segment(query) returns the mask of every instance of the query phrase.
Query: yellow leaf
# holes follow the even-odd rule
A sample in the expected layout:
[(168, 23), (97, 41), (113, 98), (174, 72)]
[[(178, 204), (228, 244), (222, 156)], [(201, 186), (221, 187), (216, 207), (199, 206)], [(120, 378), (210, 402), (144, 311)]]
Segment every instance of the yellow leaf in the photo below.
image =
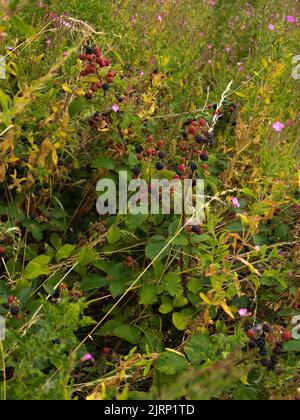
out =
[(233, 319), (235, 318), (231, 310), (225, 301), (222, 301), (220, 304), (224, 311), (225, 312)]
[(203, 293), (200, 293), (199, 295), (202, 300), (209, 305), (213, 305), (212, 301), (208, 300), (210, 299)]
[(1, 184), (5, 179), (6, 173), (6, 167), (4, 163), (2, 161), (0, 164), (0, 180)]
[(64, 85), (66, 84), (62, 85), (62, 89), (67, 93), (73, 93), (71, 89), (66, 85)]

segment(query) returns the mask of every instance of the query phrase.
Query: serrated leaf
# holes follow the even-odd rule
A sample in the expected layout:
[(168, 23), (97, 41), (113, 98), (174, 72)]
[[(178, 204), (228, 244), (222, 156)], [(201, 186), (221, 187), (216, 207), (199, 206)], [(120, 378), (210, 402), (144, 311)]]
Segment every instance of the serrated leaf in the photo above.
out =
[(144, 285), (142, 288), (140, 297), (139, 304), (145, 305), (149, 305), (154, 304), (157, 298), (157, 287), (154, 285)]
[(61, 260), (69, 258), (72, 253), (75, 249), (76, 247), (73, 245), (67, 244), (63, 246), (59, 248), (60, 249), (56, 252), (56, 256), (55, 257), (57, 262), (60, 262)]
[(158, 371), (167, 375), (173, 375), (181, 372), (188, 368), (188, 364), (184, 356), (179, 355), (179, 354), (168, 351), (167, 351), (163, 353), (162, 353), (160, 357), (158, 358), (156, 366)]
[(163, 279), (164, 289), (173, 297), (181, 296), (183, 293), (183, 288), (181, 284), (181, 278), (179, 273), (175, 272), (171, 273), (169, 273), (165, 275)]

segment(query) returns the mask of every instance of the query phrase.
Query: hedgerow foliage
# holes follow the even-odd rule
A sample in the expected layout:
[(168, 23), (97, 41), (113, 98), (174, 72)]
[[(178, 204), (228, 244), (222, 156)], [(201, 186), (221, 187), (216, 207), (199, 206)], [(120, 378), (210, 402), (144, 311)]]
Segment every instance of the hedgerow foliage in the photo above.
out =
[[(0, 81), (0, 238), (1, 242), (0, 315), (6, 319), (6, 338), (0, 342), (0, 397), (4, 399), (252, 399), (299, 399), (299, 363), (300, 341), (291, 338), (293, 317), (299, 315), (300, 216), (298, 171), (299, 145), (299, 80), (292, 77), (292, 58), (299, 53), (299, 14), (295, 0), (159, 1), (55, 0), (1, 1), (0, 50), (6, 61), (6, 77)], [(187, 229), (179, 215), (131, 215), (99, 216), (96, 209), (96, 184), (102, 178), (118, 179), (119, 170), (127, 171), (131, 178), (204, 178), (206, 199), (204, 225)]]

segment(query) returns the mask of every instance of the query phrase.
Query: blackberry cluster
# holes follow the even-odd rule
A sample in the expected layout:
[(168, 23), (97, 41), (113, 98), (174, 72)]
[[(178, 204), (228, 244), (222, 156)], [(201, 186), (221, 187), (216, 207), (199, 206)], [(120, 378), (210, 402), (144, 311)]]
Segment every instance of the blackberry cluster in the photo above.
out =
[(104, 78), (100, 73), (102, 69), (111, 67), (111, 62), (109, 58), (104, 57), (100, 48), (97, 46), (95, 47), (87, 47), (86, 52), (79, 55), (79, 58), (82, 62), (85, 67), (80, 73), (81, 77), (85, 77), (91, 75), (97, 75), (98, 81), (94, 82), (90, 85), (90, 89), (87, 91), (85, 95), (88, 100), (92, 99), (94, 93), (101, 89), (105, 92), (109, 90), (110, 84), (112, 84), (114, 80), (115, 76), (114, 72), (110, 70)]
[(287, 330), (279, 326), (272, 326), (268, 324), (264, 324), (262, 328), (253, 327), (247, 331), (247, 335), (250, 339), (248, 345), (249, 349), (257, 349), (260, 357), (260, 361), (261, 365), (271, 371), (275, 369), (279, 361), (279, 357), (282, 353), (284, 344), (284, 342), (290, 341), (292, 337), (291, 333)]

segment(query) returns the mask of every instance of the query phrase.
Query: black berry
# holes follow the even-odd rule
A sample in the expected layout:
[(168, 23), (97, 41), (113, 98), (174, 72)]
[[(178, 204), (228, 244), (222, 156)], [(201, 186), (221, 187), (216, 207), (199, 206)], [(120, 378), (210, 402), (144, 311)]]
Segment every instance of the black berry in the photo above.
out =
[(142, 145), (136, 145), (135, 148), (135, 150), (137, 154), (141, 154), (142, 153), (144, 149)]
[(200, 157), (202, 161), (208, 161), (209, 160), (209, 156), (208, 153), (204, 152), (203, 152)]
[(109, 83), (104, 83), (102, 87), (102, 88), (104, 91), (108, 91), (110, 87)]
[(196, 137), (195, 135), (195, 140), (197, 144), (202, 144), (204, 141), (203, 137), (199, 135), (197, 135)]
[(156, 165), (156, 169), (159, 170), (159, 171), (164, 169), (164, 164), (160, 162), (159, 161)]
[(192, 171), (196, 171), (198, 169), (198, 165), (194, 162), (192, 162), (190, 166), (190, 167)]
[(164, 159), (166, 157), (166, 153), (164, 151), (160, 151), (158, 155), (158, 156), (160, 159)]
[(133, 170), (134, 175), (138, 176), (139, 174), (140, 176), (141, 171), (140, 167), (134, 167)]

